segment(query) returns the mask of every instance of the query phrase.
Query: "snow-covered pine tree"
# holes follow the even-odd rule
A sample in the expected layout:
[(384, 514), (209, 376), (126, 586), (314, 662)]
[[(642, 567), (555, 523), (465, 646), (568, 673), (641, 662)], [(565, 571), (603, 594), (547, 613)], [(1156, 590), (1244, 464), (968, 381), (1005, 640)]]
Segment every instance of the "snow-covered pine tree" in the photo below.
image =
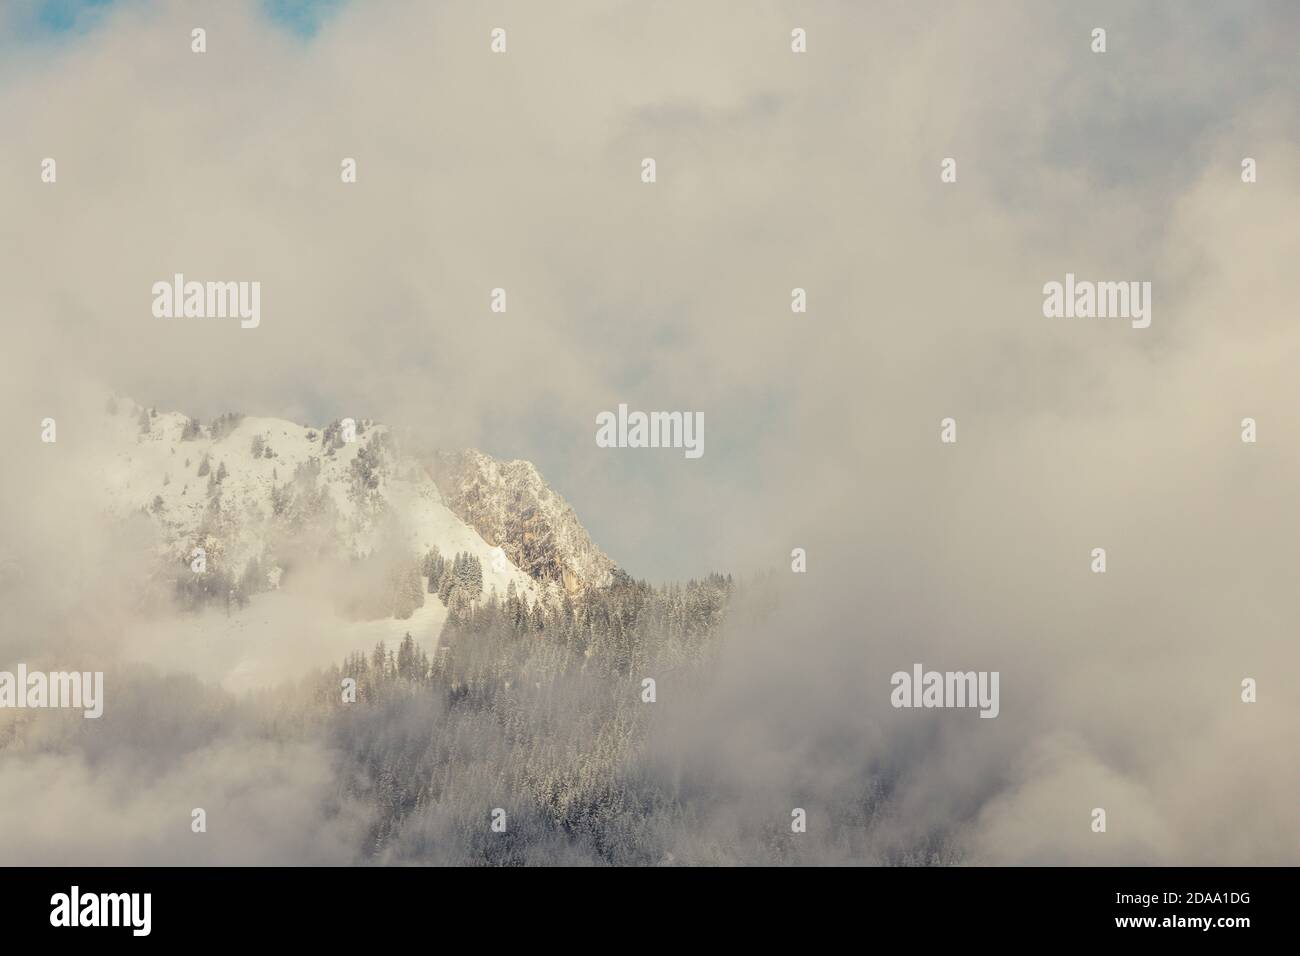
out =
[(419, 656), (417, 647), (409, 631), (406, 632), (398, 650), (396, 661), (397, 677), (404, 680), (416, 680), (424, 678), (423, 670), (418, 668), (418, 662)]
[(483, 571), (480, 559), (474, 555), (468, 555), (467, 591), (471, 599), (476, 602), (481, 598), (483, 589)]
[(445, 570), (439, 584), (439, 596), (445, 605), (449, 607), (450, 594), (454, 586), (459, 583), (460, 575), (461, 556), (459, 552), (454, 558), (451, 567)]
[(472, 606), (467, 594), (460, 585), (455, 585), (450, 589), (448, 601), (448, 622), (454, 621), (456, 626), (466, 624), (470, 617)]
[(505, 616), (507, 623), (511, 626), (516, 626), (520, 615), (520, 599), (517, 592), (515, 581), (511, 578), (507, 586), (505, 606)]
[(459, 552), (456, 556), (454, 568), (455, 585), (461, 587), (469, 596), (471, 574), (470, 565), (472, 557), (468, 552)]
[(420, 573), (427, 580), (427, 593), (437, 593), (442, 561), (439, 549), (434, 545), (425, 555), (421, 562)]

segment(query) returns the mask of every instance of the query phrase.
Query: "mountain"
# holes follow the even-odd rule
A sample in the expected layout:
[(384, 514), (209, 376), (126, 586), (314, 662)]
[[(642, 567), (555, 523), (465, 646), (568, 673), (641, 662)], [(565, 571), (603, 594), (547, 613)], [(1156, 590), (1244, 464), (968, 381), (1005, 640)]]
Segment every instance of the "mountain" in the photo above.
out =
[[(472, 554), (482, 568), (484, 597), (494, 589), (503, 599), (510, 585), (534, 602), (557, 590), (546, 585), (553, 578), (525, 573), (510, 556), (515, 547), (509, 539), (498, 549), (446, 504), (424, 464), (402, 454), (387, 426), (364, 421), (355, 424), (355, 437), (339, 422), (319, 429), (280, 419), (228, 415), (203, 426), (180, 413), (149, 411), (130, 401), (115, 400), (105, 428), (110, 450), (103, 464), (103, 487), (109, 512), (122, 516), (145, 511), (159, 528), (161, 554), (186, 563), (195, 546), (204, 548), (208, 568), (238, 578), (252, 561), (258, 568), (254, 590), (274, 589), (287, 567), (310, 556), (356, 561), (375, 554), (398, 552), (419, 558), (435, 548), (449, 563), (456, 554)], [(526, 537), (522, 551), (537, 570), (589, 566), (594, 549), (569, 508), (560, 535), (551, 536), (560, 552), (547, 556), (537, 535)], [(496, 514), (504, 527), (517, 527), (507, 511), (526, 501), (563, 502), (536, 477), (525, 497), (511, 483), (498, 488), (502, 501), (478, 500), (485, 513)], [(527, 528), (539, 527), (537, 515), (523, 519)], [(511, 475), (522, 465), (537, 475), (527, 462), (511, 462)]]
[(570, 594), (610, 584), (616, 565), (591, 539), (571, 506), (548, 486), (532, 463), (524, 460), (501, 461), (474, 449), (434, 455), (430, 470), (448, 508), (481, 535), (491, 545), (499, 546), (512, 563), (538, 582), (558, 585)]
[[(393, 646), (409, 632), (425, 650), (435, 650), (448, 614), (495, 592), (503, 602), (511, 590), (530, 603), (559, 607), (561, 595), (609, 583), (615, 565), (590, 539), (571, 508), (526, 461), (501, 462), (474, 450), (450, 454), (407, 454), (389, 427), (366, 420), (334, 422), (320, 429), (280, 419), (227, 414), (204, 424), (178, 412), (160, 412), (120, 398), (108, 401), (96, 456), (103, 509), (114, 519), (144, 521), (153, 528), (154, 593), (165, 599), (172, 594), (199, 613), (135, 635), (135, 653), (160, 666), (193, 667), (233, 688), (263, 686), (293, 674), (304, 662), (322, 666), (381, 641)], [(469, 578), (464, 587), (428, 590), (431, 567), (436, 581)], [(202, 549), (203, 572), (195, 572), (196, 549)], [(297, 575), (307, 587), (281, 587)]]

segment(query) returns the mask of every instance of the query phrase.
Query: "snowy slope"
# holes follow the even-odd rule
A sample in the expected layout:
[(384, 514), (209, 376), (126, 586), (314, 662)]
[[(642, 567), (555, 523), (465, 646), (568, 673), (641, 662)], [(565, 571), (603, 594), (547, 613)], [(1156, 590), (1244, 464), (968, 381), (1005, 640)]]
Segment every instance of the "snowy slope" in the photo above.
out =
[[(264, 557), (264, 531), (273, 515), (273, 490), (290, 484), (298, 467), (315, 459), (321, 466), (314, 486), (327, 491), (339, 516), (333, 527), (339, 555), (366, 555), (377, 548), (387, 517), (406, 532), (408, 548), (417, 555), (436, 547), (446, 557), (464, 550), (477, 556), (484, 568), (484, 593), (504, 594), (511, 581), (534, 601), (541, 591), (538, 584), (443, 505), (441, 493), (420, 464), (396, 456), (380, 474), (367, 502), (357, 499), (352, 462), (373, 437), (386, 431), (384, 425), (372, 425), (328, 455), (320, 443), (323, 430), (281, 419), (245, 418), (213, 441), (210, 424), (192, 438), (184, 438), (188, 418), (176, 412), (156, 412), (144, 434), (139, 424), (140, 406), (119, 401), (117, 414), (107, 416), (115, 454), (104, 464), (104, 488), (108, 509), (121, 516), (140, 509), (152, 514), (175, 554), (185, 554), (211, 505), (208, 477), (197, 473), (205, 456), (212, 476), (225, 465), (226, 475), (220, 482), (221, 529), (213, 546), (228, 567), (238, 570), (251, 557)], [(275, 456), (253, 458), (251, 448), (254, 436), (260, 436)]]
[[(275, 523), (275, 495), (288, 489), (324, 491), (333, 504), (329, 543), (339, 557), (365, 556), (380, 546), (387, 528), (397, 528), (411, 554), (422, 555), (435, 546), (447, 559), (462, 551), (476, 555), (482, 564), (485, 596), (494, 589), (503, 597), (510, 582), (533, 601), (545, 590), (444, 505), (440, 492), (421, 464), (386, 451), (369, 488), (357, 476), (353, 461), (386, 430), (383, 425), (360, 426), (356, 440), (332, 447), (321, 442), (325, 431), (279, 419), (246, 417), (214, 437), (211, 423), (195, 431), (184, 414), (160, 412), (149, 418), (147, 431), (141, 427), (141, 406), (119, 400), (116, 414), (106, 415), (109, 452), (103, 464), (102, 487), (110, 513), (122, 516), (142, 510), (151, 515), (161, 531), (161, 550), (179, 559), (198, 542), (207, 550), (209, 565), (218, 564), (237, 574), (251, 557), (266, 561), (268, 536)], [(258, 435), (275, 457), (254, 456), (251, 448)], [(297, 484), (293, 479), (300, 466), (313, 470), (319, 465), (319, 473)], [(209, 487), (223, 467), (225, 474), (212, 494)], [(265, 568), (273, 585), (278, 570), (273, 565)], [(197, 474), (206, 456), (209, 475)]]

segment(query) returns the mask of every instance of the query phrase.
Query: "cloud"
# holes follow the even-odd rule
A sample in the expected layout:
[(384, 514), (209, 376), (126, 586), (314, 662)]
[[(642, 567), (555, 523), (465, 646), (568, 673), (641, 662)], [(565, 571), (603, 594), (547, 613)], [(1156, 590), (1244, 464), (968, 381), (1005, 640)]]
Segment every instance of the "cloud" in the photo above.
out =
[[(136, 767), (113, 763), (93, 768), (77, 756), (8, 757), (0, 789), (14, 810), (0, 827), (5, 865), (41, 866), (46, 865), (108, 866), (130, 861), (135, 865), (283, 865), (288, 860), (300, 865), (342, 865), (357, 861), (356, 828), (364, 818), (348, 805), (336, 812), (334, 770), (326, 754), (309, 746), (224, 741), (186, 756), (157, 777), (144, 777)], [(193, 809), (204, 809), (206, 832), (193, 833)]]
[[(58, 51), (18, 50), (0, 70), (0, 113), (10, 147), (0, 159), (6, 216), (22, 227), (0, 235), (0, 279), (10, 316), (4, 414), (16, 464), (0, 486), (31, 617), (10, 620), (6, 647), (43, 646), (69, 551), (107, 542), (86, 502), (89, 396), (101, 385), (207, 417), (230, 408), (320, 422), (351, 413), (418, 427), (432, 441), (534, 460), (619, 563), (655, 578), (777, 567), (795, 545), (809, 549), (808, 584), (790, 616), (735, 636), (726, 679), (691, 705), (707, 732), (663, 739), (688, 767), (712, 755), (718, 791), (782, 806), (803, 791), (835, 801), (873, 766), (891, 774), (884, 846), (938, 825), (977, 860), (1190, 862), (1294, 861), (1297, 702), (1293, 555), (1297, 532), (1296, 229), (1300, 207), (1291, 4), (1096, 6), (997, 3), (926, 13), (911, 5), (596, 3), (498, 11), (411, 2), (345, 5), (309, 41), (269, 26), (253, 3), (204, 10), (210, 52), (192, 55), (186, 5), (122, 6)], [(887, 710), (888, 673), (912, 664), (1003, 670), (1003, 715), (991, 722)], [(625, 400), (634, 407), (703, 410), (710, 437), (705, 458), (595, 448), (594, 415)], [(197, 278), (262, 281), (262, 327), (150, 317), (149, 285), (180, 270)], [(1154, 282), (1153, 326), (1042, 318), (1041, 285), (1066, 274)], [(1086, 830), (1090, 808), (1112, 807), (1104, 844)], [(60, 417), (59, 445), (39, 445), (37, 421)], [(85, 591), (116, 595), (110, 560)], [(1260, 679), (1260, 704), (1237, 702), (1243, 676)], [(488, 53), (488, 30), (508, 27), (509, 54)], [(789, 53), (791, 26), (809, 29), (809, 54)], [(1106, 24), (1110, 52), (1090, 54), (1088, 32)], [(1089, 574), (1088, 553), (1108, 548), (1108, 574)], [(638, 182), (641, 157), (658, 159), (659, 182)], [(808, 289), (809, 314), (790, 314), (792, 287)], [(1259, 183), (1240, 183), (1241, 157), (1259, 160)], [(344, 156), (358, 158), (358, 184), (338, 182)], [(937, 441), (944, 416), (958, 419), (958, 444)], [(487, 310), (495, 286), (509, 289), (509, 313)], [(943, 157), (958, 159), (958, 183), (938, 183)], [(58, 159), (58, 185), (39, 182), (44, 156)], [(1259, 444), (1238, 440), (1245, 416), (1259, 420)], [(129, 606), (106, 626), (132, 629)]]

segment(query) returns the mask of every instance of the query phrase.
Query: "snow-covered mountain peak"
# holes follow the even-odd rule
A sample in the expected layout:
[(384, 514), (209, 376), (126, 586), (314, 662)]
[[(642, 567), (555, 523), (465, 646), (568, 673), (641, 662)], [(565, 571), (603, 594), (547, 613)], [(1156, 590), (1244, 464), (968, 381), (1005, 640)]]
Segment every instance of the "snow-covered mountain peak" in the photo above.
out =
[(524, 460), (501, 461), (474, 448), (459, 452), (436, 455), (431, 470), (448, 508), (477, 530), (490, 544), (499, 546), (512, 561), (536, 580), (557, 585), (572, 593), (609, 584), (616, 565), (591, 539), (571, 506), (547, 484), (533, 464)]
[(237, 577), (252, 559), (273, 577), (284, 564), (286, 541), (301, 550), (304, 538), (340, 559), (356, 559), (396, 545), (419, 557), (434, 549), (449, 559), (460, 552), (475, 556), (483, 569), (483, 595), (494, 589), (503, 598), (510, 586), (535, 600), (547, 590), (445, 506), (436, 484), (417, 460), (403, 456), (386, 427), (363, 419), (346, 428), (337, 423), (317, 428), (275, 418), (229, 415), (201, 424), (178, 412), (157, 412), (120, 399), (111, 403), (106, 432), (108, 444), (102, 484), (108, 509), (119, 516), (142, 511), (152, 516), (162, 532), (163, 547), (179, 558), (202, 546), (210, 563)]

